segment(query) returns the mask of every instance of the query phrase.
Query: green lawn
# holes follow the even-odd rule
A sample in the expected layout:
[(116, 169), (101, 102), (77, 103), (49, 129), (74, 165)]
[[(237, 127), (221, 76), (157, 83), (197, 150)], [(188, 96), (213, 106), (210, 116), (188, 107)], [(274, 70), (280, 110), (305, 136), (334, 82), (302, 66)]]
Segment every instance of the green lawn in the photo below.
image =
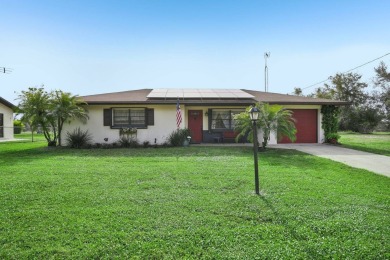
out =
[(253, 155), (250, 147), (202, 147), (174, 148), (73, 150), (61, 148), (45, 148), (45, 142), (21, 142), (17, 143), (0, 143), (0, 259), (115, 258), (171, 258), (216, 259), (220, 258), (273, 259), (390, 259), (390, 179), (364, 170), (354, 169), (341, 164), (290, 150), (270, 150), (259, 154), (262, 196), (254, 196), (253, 169)]
[(340, 135), (341, 135), (340, 142), (345, 147), (363, 151), (370, 152), (383, 155), (390, 156), (390, 132), (379, 132), (371, 134), (362, 134), (350, 132), (341, 132)]

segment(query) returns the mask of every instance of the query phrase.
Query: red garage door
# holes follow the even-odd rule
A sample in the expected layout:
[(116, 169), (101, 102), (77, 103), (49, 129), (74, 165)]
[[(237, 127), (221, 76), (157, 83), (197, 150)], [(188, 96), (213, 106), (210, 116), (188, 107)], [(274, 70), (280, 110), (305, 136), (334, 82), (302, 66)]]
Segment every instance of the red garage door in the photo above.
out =
[[(293, 112), (293, 116), (297, 122), (295, 123), (297, 130), (296, 138), (297, 136), (296, 143), (317, 143), (317, 116), (318, 110), (314, 109), (291, 109)], [(292, 143), (289, 139), (284, 137), (279, 143)]]

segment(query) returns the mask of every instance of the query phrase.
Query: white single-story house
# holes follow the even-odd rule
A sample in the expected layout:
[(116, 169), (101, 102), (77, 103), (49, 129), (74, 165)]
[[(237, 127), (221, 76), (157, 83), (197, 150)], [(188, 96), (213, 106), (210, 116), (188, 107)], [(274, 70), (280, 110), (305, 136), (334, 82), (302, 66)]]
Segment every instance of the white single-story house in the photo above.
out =
[[(257, 102), (262, 102), (281, 105), (293, 111), (297, 129), (297, 143), (324, 143), (324, 133), (321, 123), (322, 115), (320, 111), (322, 105), (345, 105), (347, 102), (272, 93), (241, 89), (141, 89), (128, 91), (85, 96), (80, 97), (87, 103), (86, 107), (89, 112), (89, 119), (86, 124), (76, 119), (64, 126), (62, 138), (65, 139), (66, 131), (70, 132), (79, 127), (83, 130), (88, 130), (92, 136), (94, 143), (116, 142), (120, 137), (119, 133), (121, 128), (137, 128), (137, 138), (139, 142), (148, 141), (152, 144), (161, 144), (165, 142), (170, 134), (177, 129), (176, 121), (177, 101), (179, 99), (182, 119), (181, 128), (189, 128), (191, 132), (191, 142), (196, 143), (225, 142), (233, 142), (235, 137), (233, 115), (243, 111), (249, 106)], [(272, 134), (269, 144), (290, 142), (286, 139), (279, 140)], [(62, 141), (66, 145), (66, 140)], [(262, 134), (258, 133), (260, 138)]]
[(0, 98), (0, 140), (3, 139), (13, 139), (14, 137), (13, 116), (13, 111), (14, 105), (8, 101), (1, 97)]

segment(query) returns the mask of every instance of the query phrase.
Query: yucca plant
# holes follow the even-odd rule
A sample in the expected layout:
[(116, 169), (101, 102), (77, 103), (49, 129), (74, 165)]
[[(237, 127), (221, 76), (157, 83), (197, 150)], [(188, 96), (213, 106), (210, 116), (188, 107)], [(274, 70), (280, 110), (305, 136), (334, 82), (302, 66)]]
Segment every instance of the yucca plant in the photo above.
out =
[(71, 132), (67, 132), (66, 140), (69, 147), (74, 148), (80, 148), (85, 147), (90, 144), (90, 143), (92, 140), (92, 135), (87, 131), (89, 130), (84, 131), (79, 128), (78, 128)]

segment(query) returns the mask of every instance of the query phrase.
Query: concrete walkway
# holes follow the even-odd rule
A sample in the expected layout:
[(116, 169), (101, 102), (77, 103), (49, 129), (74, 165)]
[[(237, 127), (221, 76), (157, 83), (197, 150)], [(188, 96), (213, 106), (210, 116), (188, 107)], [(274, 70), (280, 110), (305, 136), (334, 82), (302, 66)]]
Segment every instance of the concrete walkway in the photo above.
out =
[(353, 167), (358, 168), (365, 169), (375, 173), (390, 177), (390, 157), (346, 148), (331, 145), (323, 144), (279, 144), (277, 145), (270, 145), (270, 147), (286, 149), (293, 149), (317, 156), (329, 159), (340, 162)]
[(18, 141), (22, 141), (27, 139), (12, 139), (0, 138), (0, 142), (7, 142)]

